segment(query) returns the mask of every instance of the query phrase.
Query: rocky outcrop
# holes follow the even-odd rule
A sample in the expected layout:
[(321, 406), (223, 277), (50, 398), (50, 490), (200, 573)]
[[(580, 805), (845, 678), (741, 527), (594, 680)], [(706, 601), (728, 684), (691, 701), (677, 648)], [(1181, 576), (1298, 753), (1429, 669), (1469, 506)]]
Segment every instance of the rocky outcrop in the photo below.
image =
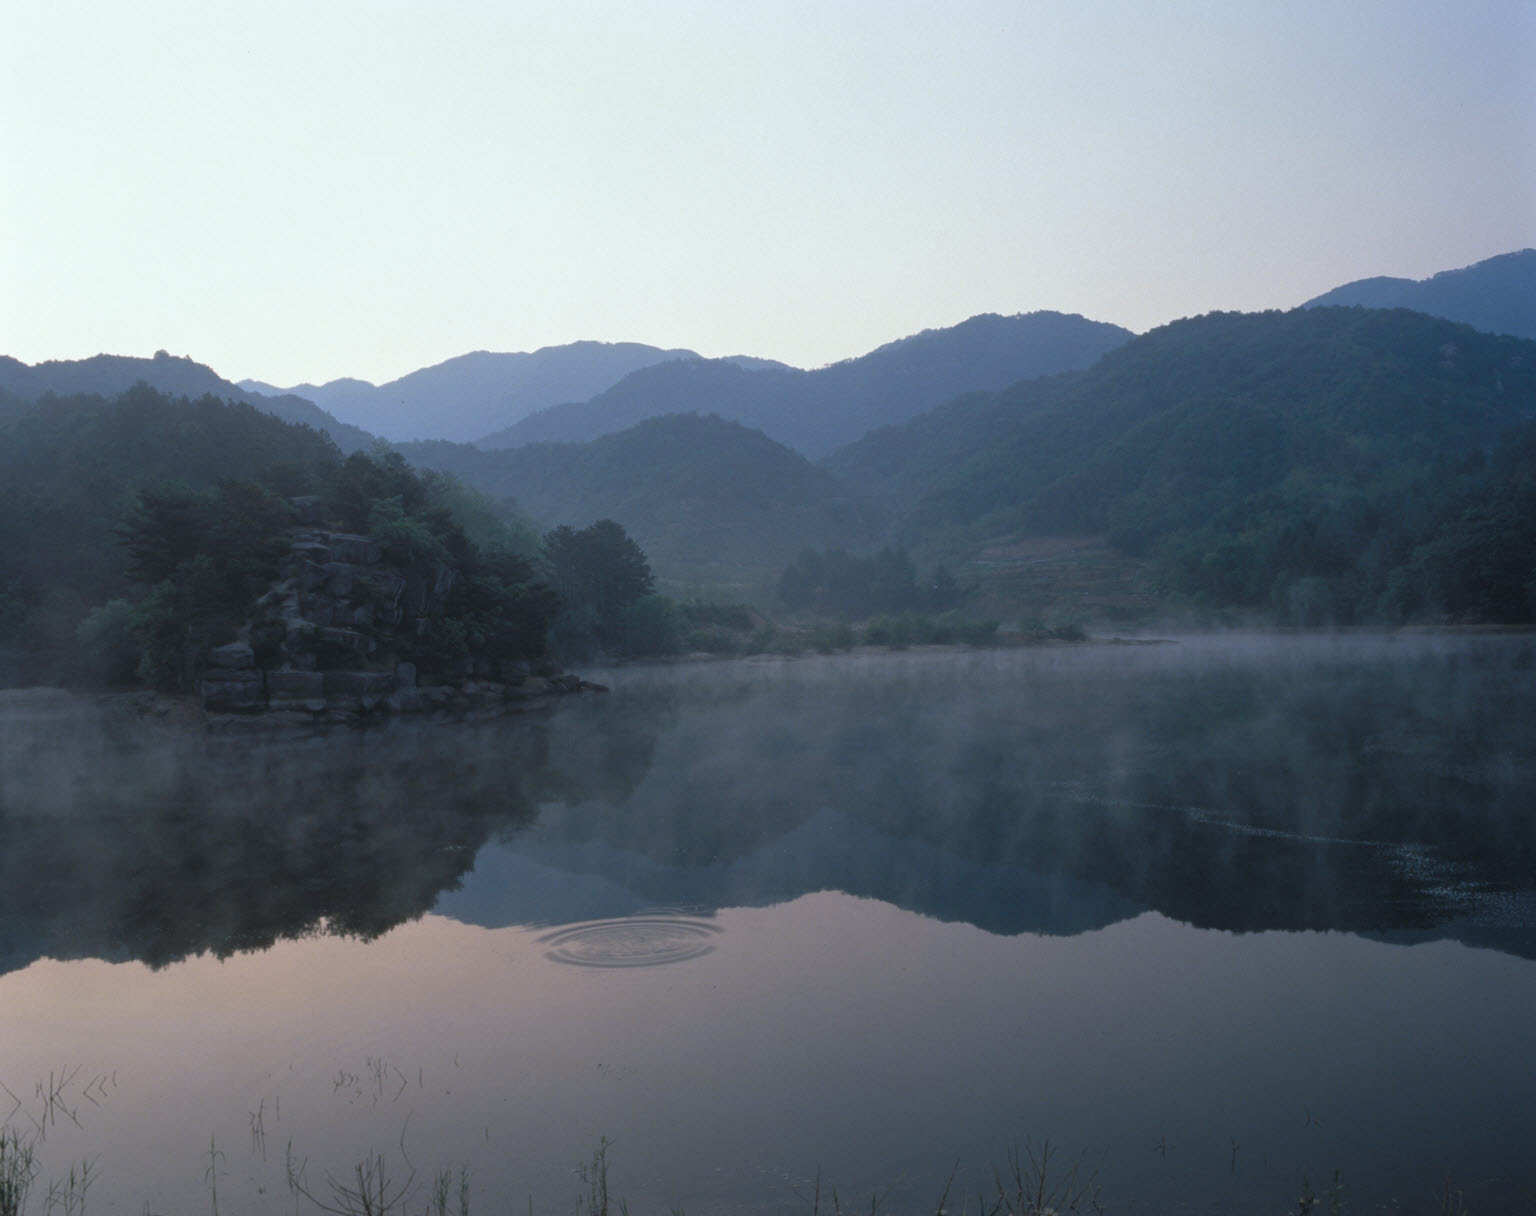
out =
[(313, 671), (242, 669), (210, 670), (202, 684), (202, 701), (211, 723), (229, 725), (219, 719), (261, 719), (284, 725), (354, 723), (397, 714), (424, 714), (460, 718), (529, 708), (575, 692), (606, 691), (603, 687), (546, 664), (528, 672), (510, 680), (474, 674), (448, 683), (419, 684), (410, 663), (400, 663), (394, 671), (346, 670)]
[(415, 663), (400, 659), (440, 621), (459, 572), (447, 564), (401, 567), (388, 562), (378, 543), (364, 535), (311, 528), (294, 533), (276, 581), (255, 605), (243, 639), (209, 651), (200, 690), (202, 704), (211, 721), (259, 720), (287, 724), (355, 722), (393, 714), (433, 714), (458, 717), (527, 707), (562, 695), (601, 688), (546, 663), (464, 656), (422, 683)]

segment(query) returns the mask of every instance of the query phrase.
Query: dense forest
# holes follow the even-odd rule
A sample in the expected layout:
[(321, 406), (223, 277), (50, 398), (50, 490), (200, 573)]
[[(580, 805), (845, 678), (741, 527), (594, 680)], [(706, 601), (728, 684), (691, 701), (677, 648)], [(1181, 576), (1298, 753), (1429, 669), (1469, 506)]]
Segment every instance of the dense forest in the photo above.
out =
[(550, 443), (492, 452), (443, 443), (402, 444), (399, 449), (414, 466), (445, 470), (500, 500), (509, 499), (545, 524), (580, 526), (605, 516), (621, 521), (675, 588), (730, 586), (760, 591), (804, 548), (837, 547), (856, 549), (878, 545), (885, 525), (884, 513), (866, 507), (835, 477), (755, 429), (716, 417), (675, 414), (647, 420), (622, 432), (583, 443)]
[[(244, 404), (170, 397), (141, 386), (118, 397), (46, 397), (0, 432), (0, 472), (11, 507), (0, 520), (0, 678), (6, 683), (148, 684), (175, 692), (194, 690), (214, 648), (238, 639), (251, 647), (258, 666), (374, 668), (408, 662), (429, 673), (545, 657), (551, 627), (570, 615), (611, 631), (620, 614), (650, 589), (646, 559), (615, 523), (558, 538), (541, 552), (538, 533), (446, 474), (412, 471), (398, 454), (382, 449), (343, 456), (329, 439), (304, 426), (285, 423)], [(565, 624), (566, 637), (578, 640), (591, 630)]]
[[(215, 396), (177, 397), (140, 385), (116, 396), (0, 393), (0, 683), (139, 683), (189, 690), (216, 647), (238, 639), (266, 666), (376, 667), (405, 661), (430, 673), (555, 658), (737, 648), (773, 636), (772, 613), (799, 631), (878, 618), (955, 617), (947, 633), (904, 628), (902, 639), (966, 635), (956, 615), (1042, 622), (1064, 603), (1090, 624), (1108, 578), (1135, 582), (1133, 620), (1198, 619), (1295, 625), (1536, 622), (1536, 344), (1407, 311), (1320, 307), (1283, 313), (1215, 314), (1174, 323), (1119, 345), (1090, 368), (960, 397), (903, 425), (879, 429), (815, 465), (749, 426), (690, 413), (661, 417), (598, 440), (491, 452), (440, 442), (342, 452), (327, 434)], [(1102, 568), (1049, 562), (1040, 540), (1091, 544)], [(1008, 561), (1034, 579), (997, 590)]]
[(916, 547), (973, 548), (990, 537), (1101, 534), (1117, 552), (1146, 561), (1161, 600), (1300, 625), (1413, 620), (1531, 621), (1536, 607), (1536, 343), (1488, 334), (1413, 312), (1321, 308), (1284, 313), (1218, 314), (1174, 323), (1123, 345), (1086, 371), (962, 398), (905, 426), (877, 432), (826, 459), (822, 466), (896, 518), (895, 535)]

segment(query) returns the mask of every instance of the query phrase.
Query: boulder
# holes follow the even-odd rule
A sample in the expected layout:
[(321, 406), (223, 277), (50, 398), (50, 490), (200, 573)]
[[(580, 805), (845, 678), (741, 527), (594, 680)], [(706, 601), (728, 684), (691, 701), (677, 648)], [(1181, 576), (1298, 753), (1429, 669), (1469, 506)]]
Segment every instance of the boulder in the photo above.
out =
[(259, 670), (225, 670), (209, 676), (202, 681), (201, 692), (204, 708), (211, 712), (250, 712), (266, 708), (266, 700), (263, 676)]
[(318, 671), (282, 670), (267, 673), (266, 681), (269, 703), (271, 709), (319, 711), (324, 709), (326, 704), (323, 673)]
[(381, 550), (378, 544), (368, 536), (335, 532), (327, 534), (326, 540), (334, 560), (353, 564), (370, 565), (377, 563), (382, 557)]
[(212, 649), (209, 654), (209, 662), (214, 667), (222, 669), (241, 670), (255, 668), (254, 649), (244, 642), (235, 642)]
[(311, 560), (305, 560), (299, 563), (295, 571), (295, 576), (301, 589), (307, 592), (311, 592), (323, 586), (328, 580), (327, 568), (331, 563), (327, 562), (323, 563)]
[(296, 539), (290, 549), (291, 558), (294, 564), (301, 566), (306, 563), (322, 566), (334, 558), (330, 547), (318, 539)]
[(384, 696), (396, 688), (396, 676), (391, 672), (355, 671), (327, 671), (323, 675), (324, 689), (326, 696)]
[(323, 673), (327, 710), (371, 711), (380, 705), (395, 689), (395, 675), (391, 672), (343, 671), (328, 671)]
[(372, 654), (377, 648), (377, 644), (372, 638), (353, 630), (331, 626), (324, 626), (318, 631), (321, 639), (362, 655)]
[(398, 688), (382, 699), (380, 703), (384, 708), (393, 713), (410, 713), (419, 712), (424, 706), (423, 698), (415, 686), (404, 686)]
[(325, 584), (326, 594), (337, 597), (347, 597), (352, 594), (358, 568), (350, 562), (332, 561), (323, 566), (326, 575)]

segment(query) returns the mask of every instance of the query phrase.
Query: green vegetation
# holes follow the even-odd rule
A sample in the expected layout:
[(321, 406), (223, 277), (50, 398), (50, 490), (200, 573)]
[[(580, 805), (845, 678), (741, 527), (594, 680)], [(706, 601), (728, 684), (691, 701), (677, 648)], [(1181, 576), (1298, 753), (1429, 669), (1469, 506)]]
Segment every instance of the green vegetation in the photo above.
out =
[(20, 1216), (26, 1209), (28, 1196), (39, 1169), (32, 1141), (23, 1138), (15, 1128), (0, 1127), (0, 1216)]
[[(297, 1162), (291, 1140), (284, 1155), (285, 1183), (298, 1211), (301, 1201), (329, 1216), (387, 1216), (422, 1211), (427, 1216), (472, 1216), (471, 1172), (467, 1166), (439, 1167), (422, 1181), (401, 1145), (403, 1172), (382, 1153), (370, 1149), (339, 1178), (327, 1172), (323, 1189), (308, 1182), (308, 1160)], [(958, 1209), (984, 1216), (1062, 1216), (1106, 1212), (1098, 1169), (1091, 1168), (1086, 1154), (1064, 1161), (1062, 1148), (1046, 1138), (1037, 1147), (1030, 1139), (1007, 1149), (1003, 1164), (990, 1167), (991, 1182), (972, 1193), (955, 1193), (961, 1165), (957, 1159), (932, 1207), (936, 1216)], [(26, 1216), (28, 1195), (39, 1170), (33, 1145), (12, 1129), (0, 1130), (0, 1216)], [(628, 1216), (629, 1203), (611, 1190), (609, 1153), (614, 1144), (604, 1135), (590, 1156), (575, 1167), (577, 1216)], [(49, 1184), (44, 1211), (79, 1216), (85, 1212), (87, 1193), (98, 1177), (94, 1163), (86, 1162)], [(1306, 1176), (1300, 1180), (1295, 1210), (1302, 1216), (1324, 1211), (1335, 1216), (1349, 1210), (1348, 1189), (1337, 1166), (1320, 1196)], [(794, 1191), (810, 1216), (855, 1214), (855, 1206), (845, 1203), (836, 1187), (824, 1181), (818, 1168), (807, 1192)], [(210, 1136), (204, 1179), (213, 1216), (220, 1213), (219, 1180), (226, 1154)], [(1441, 1191), (1433, 1196), (1434, 1210), (1446, 1216), (1467, 1216), (1463, 1195), (1447, 1178)], [(889, 1207), (890, 1188), (872, 1191), (867, 1204), (856, 1209), (877, 1216)], [(672, 1216), (683, 1216), (685, 1208), (673, 1205)]]
[(1252, 315), (1220, 314), (1174, 323), (1123, 345), (1087, 371), (958, 400), (904, 427), (878, 432), (830, 457), (823, 466), (899, 519), (898, 534), (915, 544), (970, 548), (1012, 537), (1102, 536), (1126, 558), (1146, 563), (1149, 590), (1164, 610), (1179, 605), (1303, 625), (1447, 619), (1513, 622), (1536, 620), (1536, 546), (1531, 545), (1536, 488), (1536, 343), (1486, 334), (1420, 314), (1327, 308)]
[[(488, 452), (441, 442), (342, 454), (325, 434), (216, 397), (172, 398), (140, 385), (117, 397), (0, 398), (0, 683), (150, 684), (189, 689), (209, 648), (243, 635), (271, 662), (282, 657), (277, 620), (254, 620), (250, 606), (279, 583), (305, 508), (309, 526), (369, 536), (411, 587), (432, 583), (424, 626), (404, 628), (384, 591), (348, 605), (350, 637), (316, 639), (329, 666), (408, 659), (428, 668), (539, 657), (549, 640), (562, 657), (760, 650), (842, 647), (855, 620), (881, 645), (956, 633), (946, 623), (957, 609), (1070, 631), (1095, 618), (1261, 621), (1308, 627), (1363, 624), (1536, 622), (1536, 344), (1405, 311), (1318, 308), (1287, 313), (1219, 314), (1178, 322), (1117, 346), (1091, 368), (960, 398), (902, 426), (883, 428), (814, 465), (755, 430), (714, 417), (664, 416), (594, 441)], [(774, 631), (759, 617), (727, 626), (680, 591), (714, 587), (728, 603), (777, 603), (799, 629)], [(547, 543), (527, 512), (554, 526)]]
[(721, 418), (679, 414), (647, 420), (626, 431), (579, 444), (541, 444), (489, 453), (466, 445), (427, 443), (401, 445), (399, 450), (417, 467), (445, 470), (498, 500), (515, 499), (519, 508), (548, 525), (580, 527), (600, 518), (619, 521), (654, 564), (661, 588), (675, 594), (690, 584), (729, 587), (733, 595), (753, 594), (770, 585), (787, 563), (806, 547), (869, 545), (878, 540), (884, 519), (854, 498), (838, 480), (759, 432)]
[[(101, 661), (111, 672), (120, 664), (110, 653), (79, 656), (77, 633), (92, 613), (115, 600), (143, 602), (150, 578), (197, 556), (187, 546), (217, 536), (227, 541), (240, 512), (252, 509), (265, 528), (272, 494), (302, 493), (320, 470), (340, 460), (333, 443), (312, 429), (280, 422), (250, 407), (211, 399), (172, 399), (141, 386), (110, 400), (95, 397), (45, 398), (0, 429), (0, 484), (5, 487), (6, 510), (0, 513), (0, 683), (15, 684), (85, 679)], [(262, 534), (211, 560), (215, 568), (188, 569), (189, 580), (207, 585), (224, 572), (244, 572)], [(121, 639), (121, 605), (85, 628), (88, 639)], [(163, 602), (159, 616), (176, 611), (176, 605)], [(222, 589), (208, 587), (213, 600), (223, 601)]]
[(646, 556), (618, 523), (604, 518), (580, 531), (564, 525), (549, 532), (543, 542), (543, 564), (564, 605), (553, 626), (556, 651), (570, 657), (587, 657), (599, 651), (615, 652), (666, 646), (670, 640), (665, 618), (665, 606), (653, 596), (654, 580)]
[[(168, 398), (141, 386), (117, 398), (45, 399), (4, 429), (0, 471), (15, 506), (0, 521), (0, 679), (7, 683), (147, 684), (176, 692), (193, 690), (212, 648), (247, 634), (261, 665), (275, 661), (284, 648), (282, 621), (256, 611), (294, 565), (293, 546), (307, 527), (369, 536), (393, 576), (359, 601), (361, 620), (347, 622), (378, 659), (410, 660), (431, 671), (478, 656), (492, 661), (540, 657), (558, 600), (528, 560), (529, 529), (447, 475), (419, 476), (387, 448), (342, 457), (328, 438), (242, 405)], [(388, 608), (403, 595), (421, 599), (422, 627), (408, 633)], [(321, 656), (338, 665), (358, 665), (339, 641)]]

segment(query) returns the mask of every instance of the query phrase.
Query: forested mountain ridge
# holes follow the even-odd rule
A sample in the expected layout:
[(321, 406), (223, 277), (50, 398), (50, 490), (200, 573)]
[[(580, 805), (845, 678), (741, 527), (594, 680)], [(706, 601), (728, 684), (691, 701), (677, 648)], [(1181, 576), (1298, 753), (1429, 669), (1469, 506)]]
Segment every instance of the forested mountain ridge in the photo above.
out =
[(194, 400), (174, 398), (141, 385), (117, 397), (81, 396), (48, 399), (0, 430), (0, 483), (6, 495), (6, 510), (0, 513), (0, 682), (49, 679), (68, 666), (79, 624), (92, 609), (126, 590), (129, 563), (114, 534), (132, 494), (138, 489), (176, 480), (192, 490), (211, 490), (220, 479), (250, 479), (263, 469), (298, 469), (341, 459), (333, 441), (311, 428), (285, 423), (246, 404), (231, 404), (209, 395)]
[(541, 444), (488, 453), (469, 446), (434, 443), (402, 445), (397, 449), (415, 466), (446, 471), (498, 499), (510, 499), (545, 525), (585, 525), (602, 518), (616, 519), (635, 537), (662, 576), (674, 581), (746, 586), (767, 584), (804, 546), (864, 546), (879, 540), (885, 518), (859, 501), (835, 478), (756, 430), (715, 417), (678, 414), (649, 419), (624, 431), (581, 444)]
[(1173, 323), (1122, 345), (1088, 370), (962, 398), (907, 424), (874, 433), (822, 462), (856, 493), (893, 512), (905, 539), (1103, 533), (1122, 552), (1156, 558), (1167, 590), (1282, 617), (1309, 595), (1330, 620), (1442, 611), (1502, 619), (1536, 613), (1536, 558), (1519, 555), (1526, 538), (1536, 555), (1536, 471), (1531, 466), (1536, 410), (1536, 345), (1405, 310), (1322, 308), (1258, 314), (1216, 314)]
[(151, 359), (103, 354), (80, 360), (49, 361), (30, 366), (13, 358), (0, 355), (0, 394), (12, 399), (9, 416), (24, 412), (16, 403), (30, 403), (50, 393), (60, 396), (89, 395), (113, 397), (141, 382), (158, 391), (174, 396), (195, 399), (206, 395), (248, 404), (285, 421), (302, 424), (329, 435), (346, 452), (368, 447), (374, 436), (344, 423), (306, 399), (291, 395), (262, 395), (222, 379), (214, 370), (189, 358), (172, 356), (162, 350)]
[(1345, 284), (1306, 302), (1302, 307), (1335, 306), (1357, 306), (1371, 308), (1405, 308), (1464, 323), (1486, 332), (1536, 339), (1536, 249), (1527, 249), (1491, 258), (1467, 267), (1445, 271), (1423, 280), (1386, 277), (1369, 278)]
[(377, 673), (376, 687), (394, 680), (399, 661), (433, 672), (505, 671), (505, 664), (543, 656), (547, 628), (561, 606), (511, 532), (478, 528), (473, 497), (451, 478), (415, 472), (390, 452), (341, 454), (330, 438), (236, 402), (168, 397), (142, 384), (117, 397), (51, 397), (0, 430), (0, 476), (9, 509), (0, 516), (0, 684), (41, 682), (144, 683), (184, 693), (199, 689), (212, 707), (205, 668), (227, 668), (215, 682), (237, 710), (266, 708), (268, 697), (308, 702), (334, 691), (330, 672)]
[(904, 421), (965, 391), (1003, 388), (1020, 380), (1085, 366), (1132, 335), (1120, 327), (1050, 311), (1005, 317), (986, 313), (945, 329), (929, 330), (885, 345), (862, 356), (813, 370), (746, 367), (734, 360), (688, 360), (659, 364), (633, 373), (590, 400), (553, 406), (480, 440), (479, 447), (516, 447), (535, 442), (579, 442), (619, 431), (651, 417), (675, 413), (712, 414), (756, 429), (813, 459), (882, 425)]

